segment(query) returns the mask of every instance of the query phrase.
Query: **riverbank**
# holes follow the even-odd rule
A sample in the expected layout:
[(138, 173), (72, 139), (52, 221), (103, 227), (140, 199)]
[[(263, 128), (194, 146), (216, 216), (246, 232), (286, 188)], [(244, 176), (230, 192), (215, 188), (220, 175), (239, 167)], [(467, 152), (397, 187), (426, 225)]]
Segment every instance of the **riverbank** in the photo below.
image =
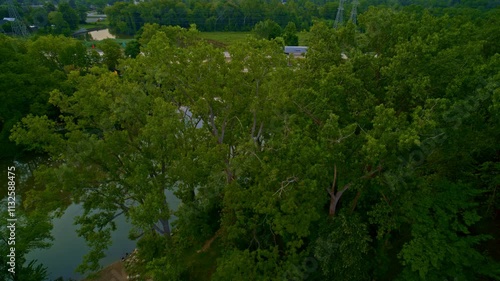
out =
[[(121, 261), (117, 261), (105, 267), (101, 270), (91, 276), (86, 278), (80, 281), (136, 281), (143, 280), (140, 275), (131, 276), (126, 272), (126, 268), (132, 268), (137, 265), (137, 248), (131, 254), (124, 257), (122, 257)], [(145, 281), (152, 281), (150, 278)]]
[(95, 277), (83, 279), (82, 281), (125, 281), (130, 280), (126, 277), (128, 276), (125, 270), (124, 263), (121, 261), (117, 261), (108, 266), (104, 268), (95, 275)]

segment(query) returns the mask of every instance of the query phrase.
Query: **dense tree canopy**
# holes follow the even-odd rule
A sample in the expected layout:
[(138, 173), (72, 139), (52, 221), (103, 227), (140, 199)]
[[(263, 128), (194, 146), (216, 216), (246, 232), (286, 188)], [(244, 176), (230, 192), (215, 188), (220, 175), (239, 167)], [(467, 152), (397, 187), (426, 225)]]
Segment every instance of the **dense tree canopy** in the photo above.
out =
[[(335, 19), (339, 1), (311, 0), (237, 0), (233, 1), (221, 0), (214, 1), (202, 0), (179, 1), (169, 0), (148, 0), (137, 4), (132, 1), (120, 1), (105, 9), (112, 29), (117, 33), (134, 34), (146, 23), (157, 23), (163, 25), (178, 25), (182, 27), (187, 27), (191, 24), (195, 24), (201, 31), (250, 31), (259, 21), (272, 20), (283, 28), (290, 22), (294, 23), (299, 30), (309, 29), (315, 20), (326, 20), (332, 24)], [(490, 9), (500, 5), (499, 1), (459, 1), (437, 0), (429, 1), (385, 0), (359, 0), (358, 12), (364, 12), (371, 6), (378, 6), (382, 5), (389, 6), (399, 9), (411, 9), (416, 7), (425, 8), (432, 8), (437, 13), (449, 12), (459, 7), (468, 7), (476, 9)], [(351, 1), (347, 1), (344, 8), (345, 19), (349, 18), (352, 7)]]
[[(480, 12), (480, 17), (457, 13), (440, 14), (412, 7), (398, 11), (383, 7), (371, 7), (359, 17), (359, 27), (349, 23), (336, 30), (321, 21), (311, 27), (306, 59), (289, 59), (283, 52), (281, 40), (251, 39), (228, 47), (230, 59), (226, 60), (223, 51), (199, 39), (197, 29), (145, 24), (138, 38), (141, 53), (121, 60), (111, 43), (104, 59), (80, 64), (78, 55), (67, 68), (64, 49), (47, 56), (44, 40), (57, 40), (53, 37), (35, 40), (31, 53), (46, 67), (65, 74), (65, 83), (50, 93), (50, 103), (60, 114), (56, 116), (34, 111), (13, 128), (11, 139), (32, 150), (47, 153), (52, 161), (36, 170), (37, 183), (46, 188), (47, 194), (61, 192), (85, 207), (85, 213), (77, 219), (81, 233), (93, 248), (79, 269), (94, 270), (109, 242), (114, 218), (124, 214), (134, 226), (131, 236), (138, 239), (139, 265), (128, 270), (161, 280), (499, 280), (498, 215), (500, 204), (497, 193), (500, 167), (500, 51), (496, 34), (499, 10)], [(127, 28), (142, 16), (125, 3), (117, 3), (108, 9), (115, 9), (117, 24)], [(215, 5), (211, 23), (215, 28), (236, 12), (229, 1), (222, 6)], [(170, 12), (190, 4), (163, 2)], [(182, 202), (175, 212), (167, 202), (174, 195)], [(283, 9), (295, 4), (289, 0)], [(77, 43), (72, 53), (79, 54)], [(152, 18), (156, 9), (149, 8)]]
[[(186, 0), (179, 1), (173, 0), (154, 0), (134, 1), (98, 0), (44, 1), (40, 0), (18, 1), (14, 0), (17, 9), (26, 25), (33, 25), (37, 27), (31, 31), (41, 34), (67, 34), (77, 29), (77, 23), (85, 23), (87, 12), (92, 11), (102, 14), (106, 11), (112, 31), (122, 34), (135, 34), (146, 23), (157, 23), (163, 25), (177, 25), (188, 28), (190, 24), (196, 24), (201, 31), (249, 31), (259, 22), (268, 19), (274, 21), (283, 28), (290, 22), (294, 23), (299, 30), (308, 30), (316, 20), (325, 20), (332, 23), (336, 16), (339, 0), (332, 1), (320, 0)], [(489, 0), (419, 0), (415, 1), (403, 0), (359, 0), (358, 14), (364, 12), (371, 6), (379, 6), (383, 5), (397, 9), (412, 9), (416, 7), (433, 9), (437, 14), (441, 14), (462, 8), (471, 8), (481, 10), (486, 10), (499, 6), (500, 2)], [(344, 9), (346, 22), (352, 9), (352, 1), (346, 1)], [(0, 5), (0, 18), (9, 17), (6, 3)], [(0, 26), (8, 33), (12, 32), (11, 23), (7, 22)]]
[(21, 152), (8, 138), (11, 130), (15, 123), (28, 114), (39, 115), (45, 115), (51, 118), (56, 118), (60, 110), (48, 103), (49, 92), (59, 87), (63, 89), (70, 86), (67, 82), (67, 75), (72, 71), (84, 73), (92, 66), (105, 64), (112, 69), (121, 55), (121, 50), (111, 42), (102, 46), (104, 53), (103, 57), (99, 56), (95, 50), (89, 51), (81, 41), (61, 36), (43, 36), (28, 40), (16, 39), (0, 34), (0, 144), (0, 158), (12, 157)]

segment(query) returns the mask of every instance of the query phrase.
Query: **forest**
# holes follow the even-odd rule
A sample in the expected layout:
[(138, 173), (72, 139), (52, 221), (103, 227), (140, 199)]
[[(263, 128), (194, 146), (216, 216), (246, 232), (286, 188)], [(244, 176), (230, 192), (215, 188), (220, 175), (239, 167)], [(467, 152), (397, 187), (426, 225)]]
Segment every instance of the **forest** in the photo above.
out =
[[(271, 1), (183, 1), (153, 0), (134, 4), (119, 1), (104, 9), (113, 29), (135, 35), (135, 50), (123, 49), (112, 40), (104, 40), (97, 46), (103, 53), (88, 48), (79, 40), (56, 34), (38, 35), (25, 39), (0, 35), (0, 120), (2, 156), (44, 155), (46, 160), (33, 171), (35, 188), (24, 195), (20, 214), (18, 259), (33, 249), (46, 247), (50, 237), (50, 217), (60, 215), (71, 202), (82, 204), (85, 212), (74, 221), (91, 249), (77, 270), (84, 273), (95, 272), (111, 239), (115, 218), (124, 215), (134, 228), (128, 235), (137, 241), (137, 262), (127, 265), (127, 273), (157, 280), (422, 280), (441, 281), (500, 280), (500, 80), (500, 9), (491, 1), (438, 1), (431, 7), (395, 1), (393, 5), (368, 5), (370, 1), (361, 1), (357, 25), (350, 21), (335, 29), (333, 22), (337, 1), (287, 1), (280, 16), (272, 18)], [(307, 54), (301, 59), (283, 53), (284, 37), (260, 38), (253, 36), (222, 49), (200, 38), (201, 30), (246, 30), (268, 18), (285, 28), (290, 22), (309, 33)], [(43, 264), (17, 262), (17, 275), (9, 275), (4, 254), (0, 274), (2, 280), (47, 280)], [(215, 3), (235, 8), (213, 22), (211, 12), (201, 10)], [(171, 4), (188, 9), (185, 23), (170, 15)], [(182, 202), (177, 210), (170, 208), (168, 190)], [(244, 4), (253, 5), (267, 12), (244, 14)], [(297, 18), (289, 11), (310, 5), (312, 13), (295, 10)], [(197, 8), (204, 17), (189, 18)], [(322, 9), (330, 4), (332, 11), (323, 14)], [(142, 19), (126, 21), (130, 14)], [(8, 237), (7, 230), (1, 229), (1, 237)]]
[[(109, 20), (109, 25), (112, 31), (119, 34), (135, 35), (144, 24), (176, 25), (187, 28), (192, 24), (196, 24), (198, 31), (249, 31), (260, 21), (271, 20), (277, 23), (283, 28), (290, 22), (294, 23), (299, 30), (308, 30), (315, 20), (325, 20), (331, 23), (335, 19), (339, 4), (339, 0), (220, 0), (152, 0), (138, 1), (126, 0), (122, 1), (110, 0), (53, 0), (49, 1), (37, 0), (14, 0), (15, 5), (25, 23), (37, 34), (62, 34), (69, 36), (71, 32), (78, 29), (78, 24), (84, 24), (87, 18), (87, 12), (91, 11), (101, 14), (106, 14)], [(444, 14), (457, 9), (469, 8), (484, 11), (499, 6), (500, 2), (495, 0), (358, 0), (358, 11), (366, 11), (369, 6), (378, 6), (382, 5), (398, 9), (411, 6), (434, 9), (438, 13)], [(10, 16), (6, 0), (0, 6), (0, 19)], [(351, 12), (353, 0), (344, 1), (346, 17)], [(0, 26), (7, 33), (12, 31), (11, 23), (7, 21)]]
[[(109, 18), (111, 29), (118, 33), (134, 34), (146, 23), (157, 23), (161, 25), (177, 25), (188, 28), (190, 24), (195, 24), (200, 31), (247, 31), (252, 29), (254, 25), (261, 21), (268, 19), (277, 23), (283, 28), (291, 21), (301, 30), (308, 30), (316, 19), (321, 19), (333, 22), (337, 13), (339, 1), (314, 0), (247, 0), (227, 1), (193, 0), (189, 1), (163, 0), (153, 0), (138, 3), (130, 2), (116, 2), (111, 6), (104, 9)], [(498, 1), (477, 0), (471, 1), (455, 1), (441, 0), (427, 1), (381, 0), (358, 0), (358, 9), (364, 11), (371, 5), (384, 5), (392, 7), (405, 7), (410, 5), (441, 10), (454, 9), (458, 7), (465, 8), (489, 9), (500, 5)], [(347, 17), (353, 7), (353, 1), (345, 1), (344, 8)]]

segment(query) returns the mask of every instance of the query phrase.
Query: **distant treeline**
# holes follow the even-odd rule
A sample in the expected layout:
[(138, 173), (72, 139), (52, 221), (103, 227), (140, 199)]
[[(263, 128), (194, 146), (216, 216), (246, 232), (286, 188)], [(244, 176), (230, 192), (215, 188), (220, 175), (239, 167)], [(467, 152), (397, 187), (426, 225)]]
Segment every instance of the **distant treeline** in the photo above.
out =
[[(333, 21), (336, 17), (339, 1), (313, 0), (238, 0), (231, 1), (227, 0), (216, 1), (206, 0), (186, 0), (182, 1), (170, 0), (153, 0), (141, 2), (128, 1), (124, 2), (117, 2), (105, 9), (105, 13), (108, 15), (110, 26), (114, 32), (125, 34), (134, 34), (146, 23), (157, 23), (161, 25), (176, 25), (187, 28), (190, 24), (195, 24), (200, 31), (247, 31), (252, 29), (255, 24), (266, 19), (273, 20), (284, 28), (289, 21), (295, 23), (299, 30), (308, 29), (312, 24), (313, 20), (318, 19)], [(407, 0), (360, 0), (358, 8), (359, 12), (365, 11), (369, 6), (378, 5), (398, 6), (402, 7), (413, 5), (428, 8), (466, 7), (483, 9), (487, 9), (500, 5), (494, 1), (482, 0), (477, 1), (469, 0), (462, 1), (458, 0), (411, 1)], [(348, 20), (352, 7), (352, 1), (346, 1), (344, 13), (344, 19)]]
[[(87, 12), (92, 11), (109, 14), (111, 28), (116, 32), (124, 34), (134, 34), (146, 23), (157, 23), (163, 25), (176, 25), (187, 28), (190, 24), (196, 24), (200, 31), (247, 31), (252, 29), (256, 23), (268, 19), (272, 20), (284, 28), (289, 22), (293, 22), (299, 30), (309, 29), (315, 19), (319, 19), (334, 22), (340, 0), (150, 0), (138, 1), (128, 0), (124, 1), (108, 0), (59, 0), (47, 1), (37, 0), (19, 1), (13, 0), (16, 9), (27, 25), (36, 26), (37, 34), (61, 34), (68, 35), (81, 24), (85, 23)], [(407, 7), (412, 5), (416, 7), (431, 8), (435, 11), (452, 7), (466, 7), (484, 10), (498, 6), (500, 1), (484, 0), (387, 0), (359, 0), (358, 14), (366, 11), (369, 6), (375, 6), (384, 5), (394, 7)], [(10, 16), (6, 1), (0, 1), (0, 19)], [(344, 20), (349, 19), (352, 7), (352, 0), (346, 0), (344, 10)], [(0, 26), (7, 33), (13, 32), (9, 21), (4, 21)]]

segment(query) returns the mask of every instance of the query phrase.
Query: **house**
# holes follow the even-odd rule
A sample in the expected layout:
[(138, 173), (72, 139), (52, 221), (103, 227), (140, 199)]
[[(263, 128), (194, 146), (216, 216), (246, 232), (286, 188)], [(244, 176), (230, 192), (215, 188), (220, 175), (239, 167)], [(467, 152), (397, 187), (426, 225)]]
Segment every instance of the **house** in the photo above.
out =
[(306, 46), (285, 46), (284, 49), (284, 53), (287, 54), (292, 54), (295, 56), (303, 56), (307, 51), (308, 47)]

